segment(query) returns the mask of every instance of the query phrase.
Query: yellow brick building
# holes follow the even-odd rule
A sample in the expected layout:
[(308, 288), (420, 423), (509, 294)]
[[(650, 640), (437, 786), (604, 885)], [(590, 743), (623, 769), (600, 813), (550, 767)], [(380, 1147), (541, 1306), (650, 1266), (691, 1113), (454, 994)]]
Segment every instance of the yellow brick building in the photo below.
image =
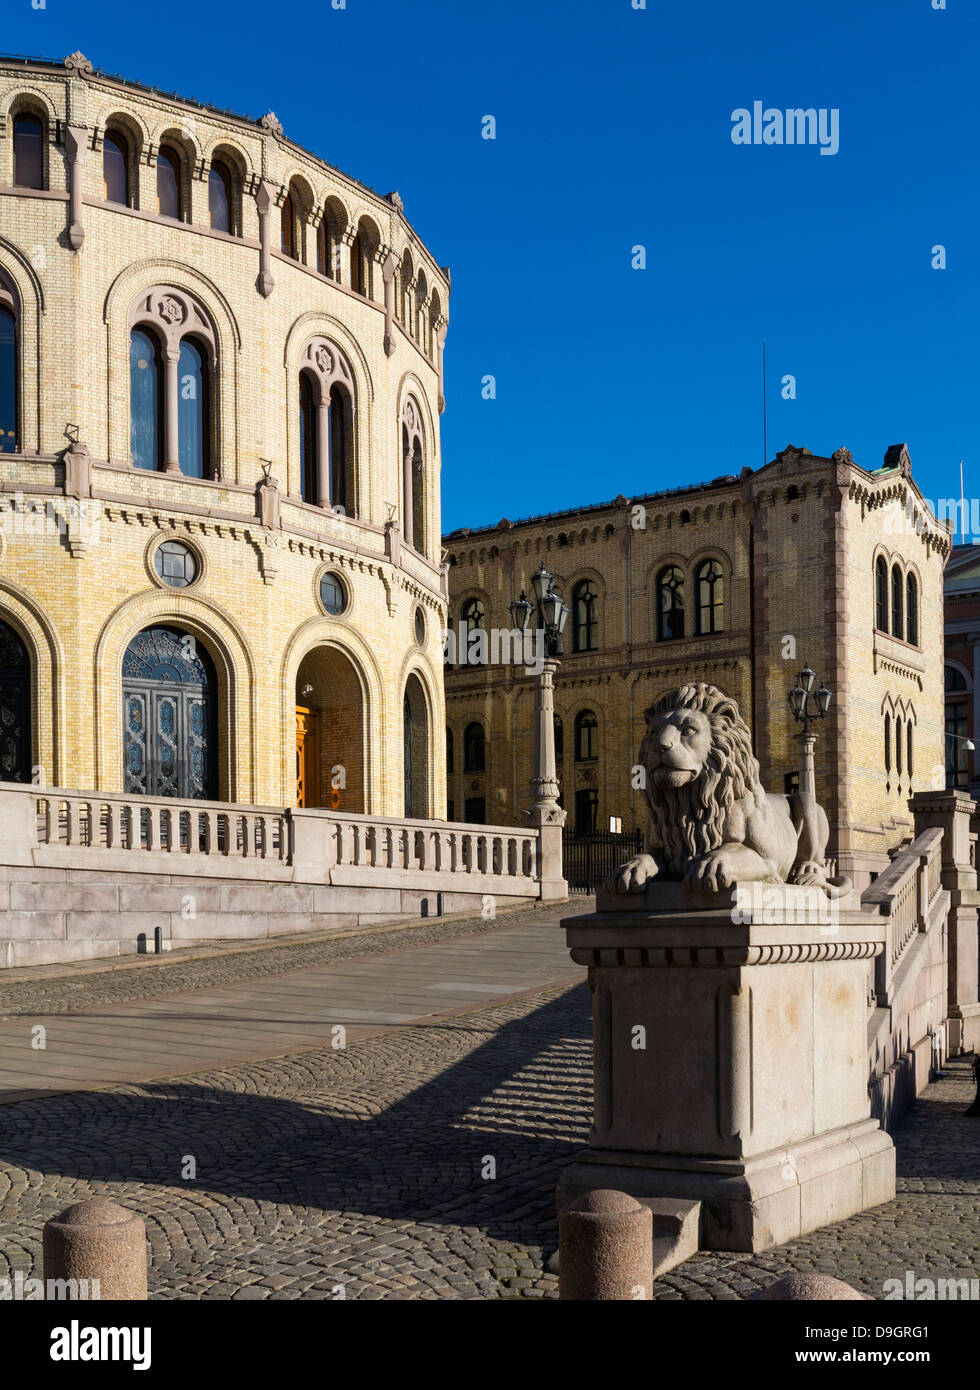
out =
[[(777, 790), (790, 786), (799, 766), (799, 747), (787, 695), (805, 661), (833, 694), (828, 718), (817, 725), (818, 793), (832, 825), (831, 851), (863, 884), (887, 862), (887, 851), (912, 832), (907, 800), (914, 791), (943, 786), (943, 569), (951, 538), (922, 502), (904, 445), (891, 447), (879, 469), (863, 469), (844, 448), (827, 458), (790, 446), (763, 469), (671, 491), (446, 535), (452, 622), (511, 628), (510, 606), (543, 561), (571, 610), (554, 690), (561, 798), (573, 827), (603, 829), (617, 816), (626, 831), (645, 822), (641, 793), (630, 785), (647, 705), (672, 686), (690, 680), (711, 682), (736, 698), (750, 725), (765, 786)], [(517, 666), (447, 666), (446, 681), (450, 816), (513, 824), (528, 801), (535, 677)]]
[(106, 76), (75, 53), (62, 62), (3, 60), (0, 71), (0, 777), (57, 786), (275, 804), (330, 805), (382, 815), (444, 816), (442, 644), (447, 584), (440, 560), (440, 414), (449, 281), (413, 231), (397, 193), (380, 196), (290, 142), (272, 112), (256, 122)]

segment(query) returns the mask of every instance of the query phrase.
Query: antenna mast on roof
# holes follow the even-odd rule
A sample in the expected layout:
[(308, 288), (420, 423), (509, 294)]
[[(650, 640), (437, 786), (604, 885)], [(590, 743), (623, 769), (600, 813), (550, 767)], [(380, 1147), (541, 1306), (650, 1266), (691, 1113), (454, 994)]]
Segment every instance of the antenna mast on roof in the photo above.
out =
[(766, 343), (763, 338), (762, 347), (762, 409), (763, 431), (763, 466), (764, 468), (768, 461), (767, 444), (767, 422), (766, 399)]

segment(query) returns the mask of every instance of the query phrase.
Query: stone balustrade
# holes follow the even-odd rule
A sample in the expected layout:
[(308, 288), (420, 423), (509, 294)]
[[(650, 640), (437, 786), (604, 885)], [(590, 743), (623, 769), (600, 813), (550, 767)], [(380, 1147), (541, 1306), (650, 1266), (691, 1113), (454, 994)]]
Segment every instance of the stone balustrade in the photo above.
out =
[(894, 998), (896, 984), (913, 942), (944, 919), (947, 903), (940, 902), (943, 843), (943, 830), (934, 826), (925, 830), (898, 852), (890, 865), (862, 895), (862, 908), (877, 912), (888, 919), (885, 949), (875, 962), (874, 994), (877, 1007), (887, 1006)]

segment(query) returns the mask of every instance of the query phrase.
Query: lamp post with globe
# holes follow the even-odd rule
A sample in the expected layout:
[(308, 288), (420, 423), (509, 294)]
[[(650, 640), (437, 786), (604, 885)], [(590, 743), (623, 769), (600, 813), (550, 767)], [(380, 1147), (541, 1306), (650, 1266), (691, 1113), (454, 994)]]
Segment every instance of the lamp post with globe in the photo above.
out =
[(569, 609), (554, 586), (554, 579), (543, 563), (531, 579), (533, 602), (523, 590), (510, 606), (514, 625), (524, 638), (536, 628), (544, 647), (539, 680), (535, 699), (531, 787), (532, 803), (526, 815), (539, 830), (542, 897), (567, 897), (567, 884), (563, 878), (561, 834), (567, 814), (558, 804), (559, 787), (554, 741), (554, 677), (560, 665), (561, 637), (569, 615)]

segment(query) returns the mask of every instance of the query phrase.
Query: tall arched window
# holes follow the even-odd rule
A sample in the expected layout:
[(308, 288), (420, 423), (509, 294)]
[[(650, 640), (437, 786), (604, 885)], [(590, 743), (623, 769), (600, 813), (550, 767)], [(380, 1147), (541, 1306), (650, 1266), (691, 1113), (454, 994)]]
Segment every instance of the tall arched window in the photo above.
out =
[(716, 560), (710, 559), (700, 564), (695, 574), (695, 584), (697, 596), (697, 613), (698, 623), (697, 630), (700, 635), (722, 632), (724, 628), (723, 576), (721, 567)]
[(183, 338), (180, 343), (179, 356), (178, 444), (180, 471), (188, 477), (202, 478), (210, 476), (209, 440), (207, 357), (202, 348), (191, 338)]
[(220, 161), (215, 161), (210, 168), (208, 181), (209, 215), (211, 229), (227, 233), (232, 233), (232, 212), (233, 202), (231, 173), (227, 165)]
[(297, 215), (295, 196), (292, 191), (288, 190), (283, 201), (281, 211), (281, 250), (283, 255), (293, 259), (298, 259)]
[(574, 727), (575, 749), (574, 756), (576, 762), (592, 760), (598, 758), (598, 722), (595, 713), (590, 710), (582, 710), (576, 717)]
[(891, 631), (893, 636), (902, 639), (904, 635), (904, 585), (902, 573), (900, 568), (896, 563), (892, 569), (891, 614)]
[(483, 772), (485, 768), (485, 732), (481, 723), (474, 721), (466, 726), (464, 733), (464, 773)]
[(916, 577), (911, 572), (907, 575), (906, 586), (906, 639), (910, 645), (918, 646), (918, 589)]
[(427, 521), (425, 456), (420, 413), (415, 401), (410, 396), (404, 404), (402, 416), (403, 490), (405, 540), (418, 552), (424, 554), (426, 550), (426, 525)]
[(0, 781), (28, 783), (32, 781), (31, 713), (30, 683), (31, 675), (28, 651), (20, 637), (6, 622), (0, 621)]
[(351, 286), (358, 294), (367, 295), (366, 282), (365, 248), (362, 234), (358, 231), (351, 246)]
[(454, 742), (452, 729), (447, 726), (446, 731), (446, 770), (448, 775), (454, 774)]
[(346, 514), (353, 514), (350, 461), (350, 438), (352, 425), (350, 396), (343, 387), (335, 384), (330, 389), (330, 434), (329, 457), (330, 481), (330, 503), (334, 510)]
[(105, 135), (103, 141), (103, 175), (104, 197), (106, 201), (128, 207), (130, 203), (129, 172), (129, 149), (125, 138), (121, 133), (114, 131)]
[(886, 713), (884, 719), (884, 744), (885, 766), (886, 773), (890, 773), (891, 767), (891, 719), (890, 714)]
[(875, 626), (877, 630), (888, 633), (888, 573), (887, 564), (883, 556), (878, 556), (875, 567)]
[(656, 583), (657, 637), (659, 641), (675, 640), (685, 637), (684, 611), (684, 579), (682, 571), (677, 566), (669, 566), (660, 571)]
[(911, 778), (914, 770), (913, 765), (913, 723), (910, 718), (906, 724), (906, 768), (908, 776)]
[(576, 585), (572, 597), (573, 627), (573, 652), (595, 651), (598, 647), (598, 591), (595, 584), (590, 580), (584, 580)]
[(563, 723), (561, 716), (555, 712), (553, 719), (554, 741), (556, 761), (560, 775), (561, 766), (564, 756)]
[(12, 453), (18, 450), (18, 362), (17, 319), (12, 305), (4, 301), (13, 298), (4, 289), (4, 282), (0, 278), (0, 452)]
[(24, 114), (16, 117), (13, 123), (14, 167), (14, 185), (21, 187), (40, 189), (45, 188), (44, 171), (44, 123), (36, 115)]
[(895, 722), (895, 764), (896, 772), (900, 777), (902, 773), (903, 755), (903, 722), (901, 718), (896, 717)]
[(317, 503), (316, 474), (318, 451), (318, 413), (315, 398), (313, 381), (307, 371), (300, 374), (300, 432), (301, 454), (301, 495), (303, 501), (313, 504)]
[(160, 343), (155, 334), (138, 327), (131, 332), (130, 367), (131, 452), (134, 467), (152, 470), (158, 469), (162, 462), (163, 365)]
[(181, 164), (178, 152), (169, 147), (161, 147), (157, 156), (157, 199), (159, 215), (180, 220), (182, 213)]

